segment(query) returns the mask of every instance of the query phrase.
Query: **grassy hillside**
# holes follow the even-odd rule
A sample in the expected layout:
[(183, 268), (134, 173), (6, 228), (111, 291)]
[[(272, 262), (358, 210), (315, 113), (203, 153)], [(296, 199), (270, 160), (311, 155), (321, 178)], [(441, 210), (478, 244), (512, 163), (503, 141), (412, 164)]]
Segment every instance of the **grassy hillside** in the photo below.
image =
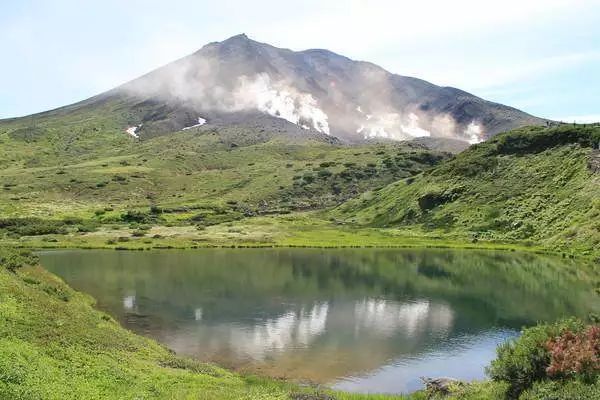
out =
[(418, 176), (400, 180), (380, 190), (370, 191), (334, 210), (333, 215), (343, 221), (361, 226), (396, 227), (415, 234), (434, 234), (461, 238), (475, 242), (482, 240), (509, 241), (539, 243), (548, 248), (558, 249), (569, 253), (600, 256), (600, 172), (597, 149), (600, 142), (600, 126), (571, 126), (549, 128), (535, 127), (525, 128), (502, 134), (484, 143), (472, 147), (454, 158)]
[(4, 216), (28, 216), (46, 219), (58, 219), (69, 216), (113, 222), (124, 210), (160, 207), (165, 221), (183, 220), (193, 217), (206, 223), (255, 215), (321, 208), (338, 204), (366, 190), (381, 187), (403, 177), (411, 176), (449, 156), (445, 153), (427, 150), (418, 144), (379, 143), (356, 146), (344, 145), (323, 135), (294, 135), (238, 126), (222, 127), (201, 127), (140, 141), (128, 135), (125, 131), (135, 118), (129, 115), (131, 107), (118, 103), (106, 102), (101, 109), (82, 107), (71, 113), (56, 112), (0, 122), (0, 213)]

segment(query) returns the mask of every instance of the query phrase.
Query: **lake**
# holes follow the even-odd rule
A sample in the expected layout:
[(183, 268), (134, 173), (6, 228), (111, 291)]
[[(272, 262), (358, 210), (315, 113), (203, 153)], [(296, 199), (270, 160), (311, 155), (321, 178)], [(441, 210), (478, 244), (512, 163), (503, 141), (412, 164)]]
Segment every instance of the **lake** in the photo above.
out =
[(481, 379), (499, 343), (518, 336), (522, 327), (571, 315), (584, 317), (600, 309), (599, 297), (594, 290), (600, 276), (596, 267), (558, 258), (513, 252), (487, 252), (470, 250), (410, 249), (204, 249), (198, 250), (130, 251), (87, 250), (47, 251), (40, 253), (42, 265), (65, 280), (69, 285), (96, 298), (98, 308), (110, 314), (128, 329), (155, 339), (178, 353), (241, 371), (327, 384), (337, 389), (359, 392), (397, 393), (414, 391), (422, 387), (419, 377), (449, 376), (464, 380)]

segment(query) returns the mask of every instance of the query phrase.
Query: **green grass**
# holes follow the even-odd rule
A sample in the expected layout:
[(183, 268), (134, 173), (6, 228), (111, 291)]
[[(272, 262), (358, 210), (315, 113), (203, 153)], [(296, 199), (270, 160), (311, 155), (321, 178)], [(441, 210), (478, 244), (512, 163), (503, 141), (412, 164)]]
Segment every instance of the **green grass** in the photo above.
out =
[(228, 219), (237, 219), (243, 216), (278, 213), (309, 209), (320, 209), (338, 204), (367, 190), (382, 187), (398, 179), (411, 176), (447, 158), (449, 154), (426, 150), (421, 146), (395, 143), (352, 145), (335, 144), (315, 136), (300, 137), (232, 127), (193, 129), (140, 141), (130, 137), (124, 131), (135, 119), (131, 114), (131, 105), (111, 101), (92, 108), (82, 107), (70, 112), (57, 112), (10, 120), (0, 121), (0, 167), (3, 171), (0, 181), (0, 213), (4, 216), (34, 216), (46, 219), (73, 216), (88, 218), (97, 217), (94, 212), (112, 208), (102, 219), (108, 219), (117, 212), (158, 206), (165, 210), (176, 210), (163, 216), (166, 221), (177, 221), (199, 214), (209, 214), (206, 222), (211, 223), (212, 214), (218, 213)]
[(76, 232), (78, 224), (65, 226), (72, 232), (65, 234), (48, 234), (29, 236), (10, 236), (4, 239), (4, 243), (15, 247), (34, 248), (84, 248), (137, 249), (141, 250), (159, 248), (189, 249), (208, 247), (323, 247), (327, 248), (342, 247), (445, 248), (458, 248), (500, 250), (512, 251), (516, 250), (543, 253), (553, 253), (552, 249), (520, 241), (480, 240), (475, 243), (459, 235), (444, 235), (437, 232), (424, 232), (393, 228), (362, 227), (358, 228), (350, 225), (339, 224), (324, 218), (322, 212), (305, 212), (281, 215), (247, 218), (199, 228), (188, 224), (170, 226), (150, 224), (144, 227), (149, 230), (140, 231), (137, 224), (132, 226), (119, 224), (102, 226), (92, 232)]

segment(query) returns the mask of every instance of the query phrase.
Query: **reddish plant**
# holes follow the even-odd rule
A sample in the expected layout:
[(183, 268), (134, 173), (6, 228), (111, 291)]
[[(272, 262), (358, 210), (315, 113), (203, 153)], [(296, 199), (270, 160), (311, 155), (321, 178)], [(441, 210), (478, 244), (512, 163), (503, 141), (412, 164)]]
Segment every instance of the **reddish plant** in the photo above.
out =
[(600, 326), (590, 326), (581, 332), (575, 333), (569, 330), (564, 332), (559, 336), (546, 342), (546, 347), (550, 354), (550, 364), (547, 369), (548, 375), (553, 377), (560, 376), (579, 376), (585, 379), (591, 379), (600, 373)]

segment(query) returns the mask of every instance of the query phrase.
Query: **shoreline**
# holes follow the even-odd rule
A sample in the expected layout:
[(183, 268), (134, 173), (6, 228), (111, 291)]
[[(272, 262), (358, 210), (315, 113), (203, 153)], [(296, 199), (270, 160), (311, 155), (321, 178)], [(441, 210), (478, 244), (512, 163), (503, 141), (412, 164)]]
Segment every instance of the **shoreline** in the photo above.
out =
[(0, 240), (0, 246), (38, 251), (53, 250), (103, 250), (126, 251), (177, 250), (226, 249), (322, 249), (326, 250), (347, 249), (430, 249), (519, 252), (569, 259), (577, 259), (591, 261), (598, 261), (594, 255), (574, 254), (559, 250), (551, 250), (538, 244), (531, 246), (489, 241), (481, 241), (477, 244), (464, 241), (449, 241), (433, 239), (421, 236), (414, 236), (410, 238), (419, 241), (415, 243), (391, 244), (386, 243), (374, 244), (318, 244), (308, 242), (304, 244), (292, 243), (234, 243), (218, 244), (214, 243), (192, 244), (181, 239), (180, 243), (169, 242), (165, 244), (139, 243), (137, 238), (119, 245), (115, 245), (66, 242), (66, 243), (57, 242), (43, 243), (39, 241), (31, 241), (35, 243), (23, 243), (8, 242)]

